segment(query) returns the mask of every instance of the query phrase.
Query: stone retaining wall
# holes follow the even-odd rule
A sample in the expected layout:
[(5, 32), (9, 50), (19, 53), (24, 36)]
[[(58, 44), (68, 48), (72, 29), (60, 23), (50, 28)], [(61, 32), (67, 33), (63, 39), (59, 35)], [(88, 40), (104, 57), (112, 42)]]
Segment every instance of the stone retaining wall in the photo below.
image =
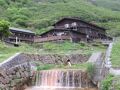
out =
[(26, 54), (26, 55), (28, 58), (28, 60), (37, 61), (44, 64), (61, 64), (65, 63), (68, 59), (70, 60), (72, 64), (76, 64), (85, 62), (89, 59), (90, 55), (84, 55), (78, 54), (64, 55), (53, 54), (43, 55), (30, 54)]
[[(31, 66), (32, 66), (31, 62), (35, 61), (45, 64), (60, 64), (66, 62), (67, 59), (70, 59), (71, 63), (73, 64), (85, 62), (88, 60), (89, 56), (82, 55), (78, 54), (74, 55), (56, 55), (58, 54), (54, 55), (43, 55), (29, 54), (17, 53), (17, 54), (13, 56), (1, 64), (0, 65), (0, 90), (24, 90), (22, 86), (25, 84), (30, 84), (33, 76), (33, 73), (31, 69), (32, 69)], [(27, 83), (28, 82), (30, 83)]]
[(23, 85), (26, 81), (30, 80), (32, 75), (30, 71), (30, 64), (31, 63), (27, 62), (27, 58), (22, 54), (16, 54), (16, 55), (7, 60), (1, 64), (0, 65), (0, 90), (24, 90), (20, 88), (16, 88), (20, 86), (18, 85)]

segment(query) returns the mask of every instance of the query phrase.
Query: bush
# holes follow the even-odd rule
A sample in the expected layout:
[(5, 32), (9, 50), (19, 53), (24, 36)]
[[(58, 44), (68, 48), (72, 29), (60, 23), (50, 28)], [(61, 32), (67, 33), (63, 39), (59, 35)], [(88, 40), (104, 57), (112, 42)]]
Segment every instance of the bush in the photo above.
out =
[(54, 68), (55, 65), (51, 64), (43, 64), (42, 66), (42, 64), (38, 66), (37, 69), (38, 71), (43, 70), (48, 70)]
[(102, 81), (102, 90), (110, 90), (110, 89), (112, 85), (113, 77), (114, 79), (113, 75), (108, 75), (106, 79)]
[(16, 24), (17, 24), (22, 27), (27, 27), (27, 21), (23, 19), (17, 19), (15, 20)]
[(87, 71), (90, 78), (92, 79), (94, 74), (95, 69), (95, 65), (91, 63), (89, 63), (87, 67)]
[(10, 35), (9, 26), (10, 25), (8, 21), (2, 20), (0, 22), (0, 38), (3, 39), (8, 36)]

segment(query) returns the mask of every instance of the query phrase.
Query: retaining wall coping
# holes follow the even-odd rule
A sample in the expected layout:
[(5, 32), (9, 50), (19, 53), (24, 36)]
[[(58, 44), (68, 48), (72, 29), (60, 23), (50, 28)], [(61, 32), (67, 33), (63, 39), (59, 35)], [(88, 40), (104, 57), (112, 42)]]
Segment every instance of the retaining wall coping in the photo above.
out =
[(0, 62), (0, 67), (6, 63), (7, 63), (17, 56), (23, 53), (19, 52), (15, 54), (6, 60), (1, 63)]

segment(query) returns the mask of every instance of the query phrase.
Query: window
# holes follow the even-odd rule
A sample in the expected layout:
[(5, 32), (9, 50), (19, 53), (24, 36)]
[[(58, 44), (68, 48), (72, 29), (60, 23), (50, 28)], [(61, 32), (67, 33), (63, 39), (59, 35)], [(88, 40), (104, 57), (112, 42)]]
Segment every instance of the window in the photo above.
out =
[(76, 27), (77, 25), (76, 21), (75, 23), (74, 21), (71, 25), (72, 27)]
[(69, 24), (65, 24), (65, 26), (64, 24), (65, 28), (69, 28)]

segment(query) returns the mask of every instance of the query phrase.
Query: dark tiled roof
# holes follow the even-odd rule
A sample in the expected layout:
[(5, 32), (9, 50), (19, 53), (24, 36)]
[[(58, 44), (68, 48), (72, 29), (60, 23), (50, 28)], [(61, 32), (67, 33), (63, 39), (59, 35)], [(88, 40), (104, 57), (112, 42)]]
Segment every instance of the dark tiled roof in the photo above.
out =
[(8, 28), (13, 31), (25, 32), (26, 33), (35, 34), (35, 33), (29, 30), (21, 29), (12, 27)]
[(56, 23), (57, 24), (58, 23), (65, 19), (76, 20), (80, 21), (84, 23), (95, 27), (103, 30), (107, 30), (104, 28), (99, 26), (92, 23), (90, 23), (86, 21), (79, 19), (81, 18), (76, 18), (67, 17), (63, 18), (55, 23), (55, 24), (53, 24), (54, 27)]

